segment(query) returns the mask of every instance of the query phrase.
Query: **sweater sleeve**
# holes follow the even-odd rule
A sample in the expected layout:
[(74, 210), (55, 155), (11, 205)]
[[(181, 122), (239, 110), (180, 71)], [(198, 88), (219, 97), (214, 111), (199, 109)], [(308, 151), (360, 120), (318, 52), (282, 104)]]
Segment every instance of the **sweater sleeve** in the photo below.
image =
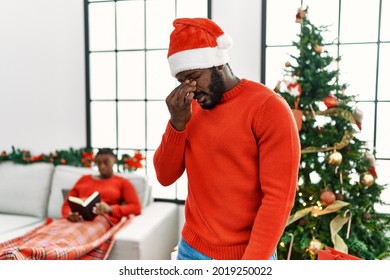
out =
[(161, 143), (156, 152), (153, 159), (156, 175), (158, 180), (163, 186), (167, 186), (173, 184), (183, 173), (185, 168), (184, 157), (186, 138), (186, 130), (182, 131), (178, 131), (168, 122), (165, 132), (163, 135)]
[(70, 210), (71, 211), (68, 201), (68, 197), (71, 196), (79, 197), (80, 195), (78, 190), (77, 187), (86, 177), (84, 176), (82, 177), (81, 177), (67, 194), (63, 202), (62, 207), (61, 213), (64, 218), (68, 218), (69, 214)]
[(138, 215), (141, 213), (141, 205), (134, 187), (127, 179), (123, 179), (122, 186), (122, 192), (124, 204), (120, 204), (112, 205), (112, 211), (111, 216), (115, 217), (115, 218), (119, 219), (122, 217), (127, 216), (131, 214)]
[(258, 139), (259, 155), (259, 177), (262, 195), (262, 200), (260, 206), (256, 215), (249, 243), (243, 256), (243, 259), (269, 259), (276, 249), (279, 240), (283, 232), (294, 203), (296, 189), (297, 185), (300, 156), (300, 143), (298, 131), (291, 110), (283, 99), (279, 96), (273, 95), (267, 101), (263, 107), (259, 112), (258, 119), (255, 128)]

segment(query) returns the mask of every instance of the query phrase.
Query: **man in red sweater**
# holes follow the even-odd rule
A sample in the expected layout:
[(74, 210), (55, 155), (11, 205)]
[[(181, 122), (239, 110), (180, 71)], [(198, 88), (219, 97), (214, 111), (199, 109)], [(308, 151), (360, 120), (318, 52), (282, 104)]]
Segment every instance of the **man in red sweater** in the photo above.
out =
[(188, 178), (188, 195), (185, 206), (185, 222), (182, 232), (182, 238), (178, 247), (178, 259), (275, 259), (276, 247), (283, 232), (294, 202), (300, 158), (300, 147), (298, 131), (291, 111), (284, 99), (279, 96), (262, 84), (236, 77), (229, 66), (227, 50), (232, 44), (230, 37), (219, 28), (213, 21), (203, 18), (183, 18), (175, 20), (173, 24), (175, 28), (170, 37), (168, 60), (172, 74), (180, 83), (167, 97), (166, 102), (171, 116), (160, 144), (154, 156), (154, 164), (158, 180), (163, 186), (172, 185), (186, 170)]

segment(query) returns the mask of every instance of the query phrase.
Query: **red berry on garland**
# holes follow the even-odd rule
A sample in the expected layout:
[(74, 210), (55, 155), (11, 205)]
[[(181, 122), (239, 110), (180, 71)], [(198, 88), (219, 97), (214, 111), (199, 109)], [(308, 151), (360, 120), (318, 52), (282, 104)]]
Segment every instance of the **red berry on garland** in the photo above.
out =
[(330, 94), (331, 95), (326, 96), (323, 100), (323, 101), (327, 107), (328, 108), (336, 107), (338, 104), (338, 100), (335, 96)]
[(336, 195), (330, 190), (325, 190), (321, 192), (320, 199), (322, 203), (323, 204), (327, 206), (333, 203), (336, 199)]

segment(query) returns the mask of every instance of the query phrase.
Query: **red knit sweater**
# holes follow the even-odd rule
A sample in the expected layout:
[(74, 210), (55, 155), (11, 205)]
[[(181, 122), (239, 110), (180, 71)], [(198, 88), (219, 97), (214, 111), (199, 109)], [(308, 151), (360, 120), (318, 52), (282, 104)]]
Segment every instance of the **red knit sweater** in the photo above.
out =
[(158, 180), (163, 185), (169, 185), (175, 182), (186, 170), (188, 178), (188, 195), (185, 206), (185, 224), (181, 234), (187, 243), (199, 251), (215, 259), (267, 259), (272, 255), (283, 232), (294, 201), (300, 157), (300, 147), (298, 131), (290, 109), (284, 100), (263, 85), (243, 79), (238, 85), (224, 94), (221, 103), (211, 110), (203, 110), (194, 100), (192, 108), (192, 116), (184, 131), (176, 131), (169, 122), (160, 145), (154, 156), (154, 163)]
[[(108, 205), (113, 206), (112, 213), (108, 216), (114, 224), (119, 222), (120, 218), (132, 214), (139, 215), (141, 212), (141, 206), (137, 195), (133, 185), (125, 178), (115, 175), (107, 179), (100, 179), (96, 178), (91, 175), (85, 175), (79, 179), (67, 195), (79, 197), (83, 199), (89, 197), (94, 191), (98, 191), (100, 194), (102, 202), (106, 202)], [(63, 217), (67, 218), (70, 210), (70, 208), (66, 198), (62, 207), (62, 213)]]

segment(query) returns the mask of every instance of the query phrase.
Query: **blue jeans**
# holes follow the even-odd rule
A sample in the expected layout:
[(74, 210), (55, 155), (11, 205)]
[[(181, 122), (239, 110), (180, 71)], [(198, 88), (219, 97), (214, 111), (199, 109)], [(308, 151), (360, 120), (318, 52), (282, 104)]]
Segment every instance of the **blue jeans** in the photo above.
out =
[[(181, 239), (178, 245), (178, 249), (177, 260), (211, 260), (213, 259), (196, 250), (189, 245), (183, 240), (185, 239)], [(275, 251), (273, 255), (268, 259), (270, 260), (277, 260), (277, 252)]]

